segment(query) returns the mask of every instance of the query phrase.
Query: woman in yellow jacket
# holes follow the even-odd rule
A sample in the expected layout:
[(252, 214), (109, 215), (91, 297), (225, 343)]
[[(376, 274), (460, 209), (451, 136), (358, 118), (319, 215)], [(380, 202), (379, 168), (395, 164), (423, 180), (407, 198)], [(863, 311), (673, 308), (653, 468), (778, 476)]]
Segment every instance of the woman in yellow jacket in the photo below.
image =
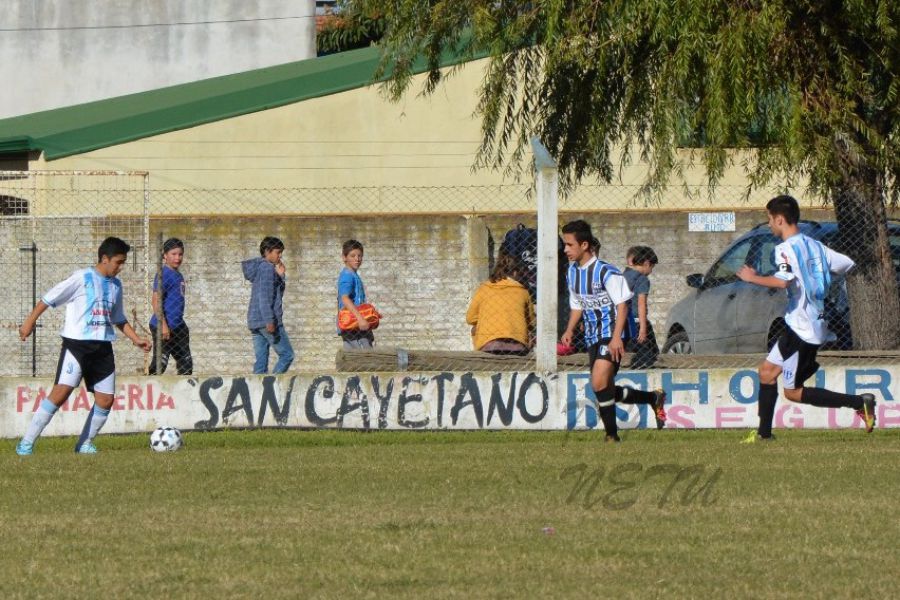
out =
[(516, 258), (501, 252), (489, 280), (480, 285), (472, 299), (466, 315), (466, 322), (472, 326), (473, 344), (476, 350), (498, 354), (526, 355), (533, 342), (533, 332), (535, 324), (535, 309), (528, 290), (515, 278), (520, 272)]

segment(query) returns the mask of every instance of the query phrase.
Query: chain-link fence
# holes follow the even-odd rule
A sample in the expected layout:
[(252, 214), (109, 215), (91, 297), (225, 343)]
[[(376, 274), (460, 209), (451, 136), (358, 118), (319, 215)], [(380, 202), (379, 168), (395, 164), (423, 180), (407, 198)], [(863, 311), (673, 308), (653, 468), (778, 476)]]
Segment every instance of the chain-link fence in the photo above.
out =
[[(41, 294), (76, 269), (95, 264), (98, 244), (112, 234), (133, 245), (128, 264), (122, 273), (128, 318), (149, 337), (154, 278), (163, 271), (162, 307), (176, 311), (182, 293), (193, 374), (249, 373), (255, 362), (254, 338), (247, 323), (252, 284), (245, 276), (244, 260), (262, 259), (258, 266), (278, 275), (282, 267), (259, 252), (262, 239), (273, 236), (283, 242), (283, 324), (295, 353), (290, 370), (477, 370), (534, 367), (534, 322), (531, 312), (536, 296), (536, 202), (529, 184), (498, 186), (261, 189), (249, 190), (152, 190), (147, 173), (3, 172), (0, 176), (3, 245), (0, 267), (4, 281), (0, 321), (8, 331), (0, 374), (7, 375), (51, 375), (56, 367), (62, 310), (47, 311), (33, 339), (17, 344), (15, 330)], [(776, 191), (756, 191), (747, 199), (744, 187), (720, 186), (711, 194), (701, 188), (694, 197), (675, 191), (655, 203), (643, 204), (634, 187), (585, 185), (559, 202), (559, 225), (580, 218), (588, 222), (601, 243), (596, 256), (624, 271), (629, 248), (648, 246), (659, 259), (650, 276), (645, 334), (652, 328), (660, 355), (631, 364), (645, 368), (756, 365), (781, 328), (788, 299), (783, 291), (772, 291), (737, 280), (736, 269), (747, 263), (763, 274), (774, 273), (773, 250), (777, 242), (765, 225), (765, 203)], [(338, 281), (345, 264), (342, 248), (346, 240), (358, 240), (365, 250), (359, 271), (367, 302), (382, 315), (376, 329), (340, 333)], [(823, 307), (837, 338), (827, 347), (859, 362), (882, 360), (891, 344), (863, 353), (853, 331), (854, 295), (838, 277)], [(838, 230), (833, 211), (797, 192), (803, 203), (804, 232), (845, 253), (851, 243), (873, 243), (871, 232)], [(119, 341), (116, 356), (121, 372), (146, 372), (150, 360), (126, 341)], [(565, 283), (566, 259), (559, 245), (557, 339), (567, 327), (569, 301)], [(163, 244), (172, 237), (183, 241), (183, 259), (173, 280), (162, 267)], [(887, 221), (893, 276), (900, 279), (900, 221)], [(559, 357), (560, 369), (587, 367), (577, 326), (573, 354)], [(185, 359), (176, 317), (171, 329), (169, 372)], [(898, 311), (897, 287), (892, 288), (894, 305), (888, 297), (881, 310)], [(361, 299), (353, 278), (345, 275), (351, 298)], [(280, 277), (266, 278), (268, 299)], [(356, 350), (370, 337), (375, 341), (373, 351)], [(352, 310), (344, 326), (359, 325)]]

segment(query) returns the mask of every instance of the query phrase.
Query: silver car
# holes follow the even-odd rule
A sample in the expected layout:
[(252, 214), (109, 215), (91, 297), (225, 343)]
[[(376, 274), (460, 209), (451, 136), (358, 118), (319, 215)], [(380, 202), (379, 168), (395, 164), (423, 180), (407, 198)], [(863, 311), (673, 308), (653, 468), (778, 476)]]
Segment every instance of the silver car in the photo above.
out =
[[(705, 274), (689, 274), (686, 279), (691, 291), (670, 309), (666, 324), (667, 338), (662, 352), (673, 353), (719, 354), (766, 352), (775, 342), (783, 329), (787, 295), (784, 289), (768, 288), (744, 282), (737, 278), (736, 272), (745, 263), (764, 276), (775, 272), (774, 247), (782, 241), (773, 235), (764, 223), (734, 241)], [(842, 277), (835, 277), (826, 302), (826, 318), (837, 339), (829, 348), (852, 348), (846, 285)], [(836, 224), (801, 221), (801, 232), (834, 248), (838, 230)], [(900, 288), (900, 224), (889, 223), (891, 247)]]

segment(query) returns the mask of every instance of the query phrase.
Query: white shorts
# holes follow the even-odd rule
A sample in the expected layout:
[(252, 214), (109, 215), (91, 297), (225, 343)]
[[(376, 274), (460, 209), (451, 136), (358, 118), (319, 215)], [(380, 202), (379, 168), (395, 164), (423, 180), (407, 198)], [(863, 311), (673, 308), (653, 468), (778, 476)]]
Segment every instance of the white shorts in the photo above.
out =
[(77, 340), (64, 337), (57, 370), (55, 383), (75, 388), (79, 386), (83, 377), (88, 391), (109, 394), (115, 394), (115, 366), (114, 355), (111, 342), (101, 341)]
[(765, 360), (782, 368), (783, 385), (785, 389), (791, 389), (802, 388), (804, 382), (818, 370), (819, 365), (815, 360), (819, 346), (805, 342), (787, 326)]

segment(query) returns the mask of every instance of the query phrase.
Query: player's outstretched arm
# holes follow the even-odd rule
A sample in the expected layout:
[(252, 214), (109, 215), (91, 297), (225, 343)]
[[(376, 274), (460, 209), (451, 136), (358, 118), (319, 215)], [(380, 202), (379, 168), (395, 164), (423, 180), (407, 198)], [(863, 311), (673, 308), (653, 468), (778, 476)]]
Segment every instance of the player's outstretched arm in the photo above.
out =
[(42, 301), (38, 301), (36, 305), (29, 315), (28, 315), (19, 329), (19, 333), (21, 341), (25, 341), (30, 336), (34, 329), (38, 318), (45, 312), (48, 307), (49, 306)]
[(760, 276), (751, 266), (744, 265), (735, 273), (738, 278), (746, 282), (771, 288), (778, 288), (785, 289), (791, 282), (774, 276)]
[(126, 321), (117, 325), (120, 331), (130, 339), (134, 345), (139, 347), (146, 352), (150, 351), (152, 347), (150, 340), (144, 339), (137, 334), (129, 322)]

